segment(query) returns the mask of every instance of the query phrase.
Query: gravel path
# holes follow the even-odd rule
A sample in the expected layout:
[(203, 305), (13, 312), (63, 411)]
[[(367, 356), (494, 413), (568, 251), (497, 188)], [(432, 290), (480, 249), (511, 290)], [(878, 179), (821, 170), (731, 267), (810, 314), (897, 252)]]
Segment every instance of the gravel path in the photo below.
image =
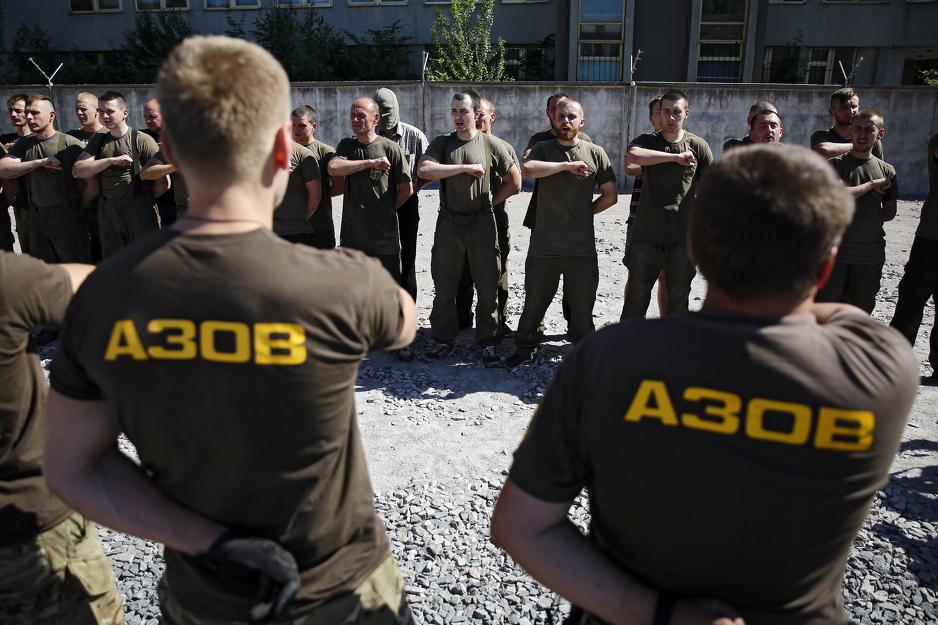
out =
[[(535, 364), (513, 372), (484, 368), (470, 330), (460, 334), (455, 355), (433, 367), (418, 360), (406, 365), (387, 353), (371, 353), (360, 369), (356, 394), (361, 429), (374, 485), (378, 512), (386, 522), (394, 553), (405, 575), (408, 595), (419, 622), (437, 625), (499, 623), (524, 624), (558, 622), (570, 605), (540, 587), (488, 540), (488, 521), (515, 448), (556, 365), (570, 349), (557, 300), (547, 313), (547, 336)], [(938, 388), (930, 377), (924, 377), (888, 485), (878, 496), (851, 553), (844, 589), (845, 604), (856, 623), (938, 623), (938, 425), (935, 408), (938, 403)], [(99, 528), (105, 549), (113, 563), (129, 624), (157, 625), (159, 616), (155, 586), (163, 566), (161, 546)], [(620, 196), (618, 205), (597, 217), (596, 237), (600, 260), (600, 284), (595, 314), (598, 327), (618, 320), (626, 274), (621, 261), (628, 196)], [(887, 264), (874, 317), (887, 324), (895, 305), (896, 289), (918, 220), (919, 202), (901, 201), (898, 218), (887, 225)], [(510, 325), (515, 328), (523, 297), (523, 264), (529, 233), (519, 225), (530, 194), (524, 193), (508, 201), (512, 228)], [(418, 267), (428, 267), (437, 198), (434, 192), (420, 198), (422, 219), (418, 251)], [(418, 273), (420, 329), (415, 347), (419, 355), (431, 345), (427, 320), (433, 290), (428, 270)], [(929, 302), (916, 350), (923, 376), (931, 375), (926, 349), (934, 305)], [(699, 308), (707, 286), (700, 277), (693, 283), (691, 308)], [(581, 499), (570, 514), (582, 528), (588, 524), (588, 509)], [(498, 351), (504, 357), (513, 351), (510, 339)], [(658, 312), (653, 302), (648, 315)]]

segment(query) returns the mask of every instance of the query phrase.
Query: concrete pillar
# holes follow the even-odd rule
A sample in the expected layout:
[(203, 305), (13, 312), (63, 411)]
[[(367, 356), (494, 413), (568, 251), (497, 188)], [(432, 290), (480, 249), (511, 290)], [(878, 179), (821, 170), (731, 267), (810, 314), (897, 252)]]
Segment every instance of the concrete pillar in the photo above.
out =
[(744, 45), (743, 70), (741, 76), (741, 82), (761, 82), (761, 80), (757, 81), (753, 75), (753, 70), (756, 47), (756, 37), (759, 0), (749, 0), (748, 15)]
[(686, 70), (687, 78), (687, 82), (696, 82), (696, 71), (698, 51), (701, 11), (702, 0), (692, 0), (691, 5), (691, 22), (689, 42), (687, 66)]

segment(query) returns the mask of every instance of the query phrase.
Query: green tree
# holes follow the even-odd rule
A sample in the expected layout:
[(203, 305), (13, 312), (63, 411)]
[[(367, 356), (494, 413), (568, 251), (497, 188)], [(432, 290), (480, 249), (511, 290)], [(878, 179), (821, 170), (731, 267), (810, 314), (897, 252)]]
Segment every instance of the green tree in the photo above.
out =
[(918, 60), (915, 65), (915, 72), (913, 84), (918, 85), (923, 85), (938, 86), (938, 59)]
[(29, 59), (32, 58), (48, 75), (53, 72), (62, 59), (52, 51), (52, 41), (50, 35), (41, 26), (38, 22), (31, 24), (23, 22), (17, 28), (14, 34), (9, 55), (9, 70), (8, 81), (12, 84), (45, 84), (46, 80), (40, 72)]
[(408, 35), (398, 35), (404, 28), (401, 24), (402, 19), (398, 19), (394, 23), (379, 30), (370, 29), (366, 31), (370, 36), (370, 40), (365, 37), (345, 31), (345, 36), (354, 42), (355, 46), (349, 49), (349, 54), (353, 71), (357, 80), (368, 81), (397, 79), (400, 75), (400, 68), (406, 62), (408, 54), (407, 43), (415, 37)]
[(124, 32), (125, 43), (121, 50), (121, 67), (120, 78), (135, 83), (154, 83), (161, 64), (176, 45), (185, 38), (199, 33), (193, 29), (178, 10), (157, 11), (145, 11), (136, 15), (134, 28)]
[[(339, 30), (326, 23), (322, 15), (314, 9), (301, 9), (288, 5), (280, 5), (277, 0), (273, 0), (268, 9), (255, 19), (252, 33), (256, 41), (271, 53), (285, 69), (291, 81), (333, 80), (347, 77), (349, 70), (344, 36)], [(299, 14), (303, 15), (302, 20), (298, 19)]]
[(437, 7), (435, 24), (430, 29), (436, 49), (429, 63), (428, 79), (438, 81), (498, 81), (506, 79), (504, 71), (504, 40), (499, 38), (494, 47), (491, 40), (494, 0), (480, 0), (478, 4), (479, 13), (475, 15), (477, 5), (475, 0), (452, 0), (448, 15)]

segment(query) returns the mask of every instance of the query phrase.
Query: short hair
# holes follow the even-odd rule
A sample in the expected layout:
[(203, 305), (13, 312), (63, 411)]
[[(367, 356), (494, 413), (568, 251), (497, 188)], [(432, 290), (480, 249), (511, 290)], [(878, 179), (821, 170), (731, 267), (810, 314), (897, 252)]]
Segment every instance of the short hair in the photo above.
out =
[(44, 101), (49, 103), (52, 111), (55, 112), (55, 107), (53, 102), (48, 96), (42, 95), (30, 95), (26, 101), (26, 105), (29, 106), (36, 102), (40, 101)]
[(649, 103), (649, 115), (653, 115), (656, 109), (660, 107), (660, 103), (662, 99), (662, 95), (658, 95), (652, 99)]
[(353, 106), (358, 102), (364, 100), (369, 111), (373, 115), (380, 115), (380, 108), (376, 101), (372, 97), (365, 96), (355, 100), (352, 105)]
[(18, 101), (24, 101), (24, 104), (28, 99), (29, 95), (21, 93), (14, 94), (7, 99), (7, 108), (13, 108)]
[(480, 109), (484, 105), (491, 109), (491, 113), (496, 113), (495, 105), (492, 101), (486, 98), (480, 98)]
[(572, 98), (566, 97), (558, 101), (556, 105), (558, 107), (562, 104), (574, 104), (579, 110), (581, 117), (582, 117), (584, 113), (583, 108), (580, 102)]
[(854, 89), (850, 87), (845, 87), (838, 90), (833, 93), (830, 100), (830, 106), (833, 108), (835, 101), (841, 104), (845, 103), (852, 98), (858, 95)]
[(546, 104), (546, 108), (550, 109), (549, 108), (550, 101), (554, 99), (561, 99), (569, 97), (566, 93), (562, 92), (558, 92), (549, 96)]
[(289, 81), (283, 68), (271, 54), (258, 45), (239, 39), (217, 36), (196, 36), (184, 40), (171, 52), (158, 73), (157, 90), (164, 121), (164, 131), (184, 173), (190, 171), (206, 179), (219, 181), (252, 180), (259, 176), (263, 163), (268, 157), (268, 151), (259, 147), (272, 145), (272, 140), (287, 118), (290, 107)]
[(80, 92), (76, 98), (76, 103), (82, 101), (92, 103), (96, 108), (98, 103), (98, 98), (93, 94), (89, 92)]
[(754, 129), (760, 117), (772, 114), (772, 115), (776, 115), (779, 119), (779, 124), (781, 124), (781, 120), (780, 116), (777, 111), (769, 109), (764, 109), (752, 115), (750, 123), (750, 128)]
[(469, 99), (471, 102), (472, 110), (475, 111), (479, 110), (480, 106), (480, 102), (481, 98), (475, 91), (471, 90), (465, 90), (454, 95), (452, 100), (461, 99)]
[(127, 102), (125, 97), (121, 93), (114, 91), (107, 91), (98, 96), (98, 103), (112, 101), (116, 103), (121, 110), (127, 110)]
[(884, 118), (878, 111), (871, 109), (866, 109), (858, 112), (854, 117), (854, 119), (861, 118), (869, 119), (876, 125), (878, 129), (882, 129), (884, 126)]
[(711, 166), (701, 178), (691, 210), (688, 233), (694, 258), (704, 276), (715, 288), (738, 300), (749, 300), (773, 296), (796, 295), (803, 299), (816, 282), (820, 266), (832, 247), (838, 244), (853, 216), (855, 201), (828, 162), (809, 150), (796, 146), (768, 146), (756, 145), (733, 150)]
[(315, 109), (308, 105), (304, 104), (294, 109), (291, 113), (291, 117), (306, 117), (310, 123), (316, 123), (317, 119), (317, 115)]
[(675, 102), (682, 100), (689, 105), (689, 100), (687, 95), (683, 91), (676, 89), (671, 89), (665, 93), (661, 96), (661, 100), (667, 100)]
[(774, 104), (766, 100), (762, 100), (755, 103), (750, 107), (749, 114), (750, 117), (754, 116), (760, 112), (765, 111), (772, 111), (777, 113), (777, 109)]

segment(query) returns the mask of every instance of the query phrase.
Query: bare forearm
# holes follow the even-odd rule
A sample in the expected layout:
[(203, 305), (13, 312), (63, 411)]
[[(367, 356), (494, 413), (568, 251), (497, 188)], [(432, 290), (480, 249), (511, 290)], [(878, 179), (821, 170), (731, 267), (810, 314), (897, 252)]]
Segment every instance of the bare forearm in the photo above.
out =
[(632, 146), (628, 151), (627, 156), (627, 162), (640, 167), (678, 161), (678, 154), (676, 154), (636, 147)]
[(140, 172), (141, 179), (146, 180), (157, 180), (162, 177), (177, 172), (176, 168), (170, 164), (165, 164), (159, 165), (153, 164), (155, 165), (149, 165), (143, 168)]
[(642, 174), (641, 166), (632, 164), (626, 160), (624, 164), (624, 174), (627, 176), (634, 177), (641, 176)]
[(371, 168), (373, 164), (373, 160), (351, 160), (340, 158), (334, 158), (329, 162), (328, 169), (328, 174), (332, 176), (346, 176)]
[(563, 172), (567, 170), (569, 164), (565, 162), (549, 162), (530, 160), (522, 163), (522, 175), (533, 178), (541, 178)]
[(815, 145), (812, 149), (821, 156), (827, 159), (831, 159), (851, 151), (852, 147), (852, 143), (842, 143), (822, 142)]
[(75, 178), (89, 178), (102, 172), (112, 165), (113, 160), (109, 158), (101, 159), (88, 159), (76, 162), (72, 169), (72, 173)]
[(434, 161), (424, 160), (418, 164), (418, 174), (419, 178), (427, 180), (438, 180), (454, 176), (468, 171), (466, 166), (458, 164), (442, 164)]
[(396, 209), (403, 205), (413, 193), (413, 186), (411, 182), (406, 182), (408, 183), (398, 185), (395, 207)]
[(10, 179), (19, 177), (43, 166), (47, 159), (40, 159), (24, 162), (20, 161), (16, 161), (11, 158), (2, 158), (0, 161), (0, 178)]
[(611, 192), (602, 189), (602, 194), (594, 200), (593, 204), (594, 210), (594, 215), (602, 212), (615, 205), (619, 199), (616, 191), (614, 188)]

